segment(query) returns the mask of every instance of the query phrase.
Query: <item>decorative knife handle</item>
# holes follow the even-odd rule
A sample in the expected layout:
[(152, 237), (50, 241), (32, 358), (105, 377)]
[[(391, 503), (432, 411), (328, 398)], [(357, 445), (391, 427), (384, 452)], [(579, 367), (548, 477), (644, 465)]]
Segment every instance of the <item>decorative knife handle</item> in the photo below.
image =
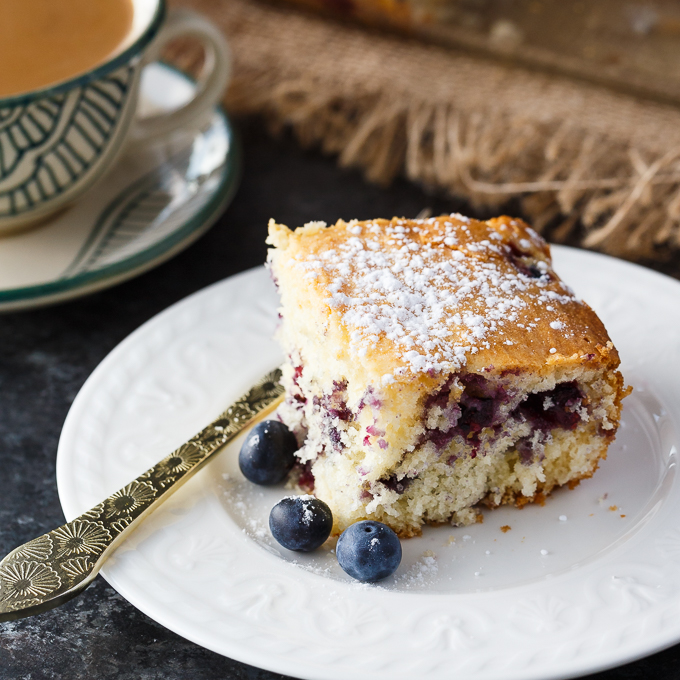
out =
[(15, 549), (0, 562), (0, 622), (26, 617), (46, 611), (72, 598), (88, 586), (114, 548), (154, 509), (194, 474), (221, 448), (257, 419), (276, 408), (282, 399), (283, 389), (279, 382), (282, 373), (277, 369), (259, 380), (252, 388), (211, 423), (188, 441), (133, 481), (72, 521)]

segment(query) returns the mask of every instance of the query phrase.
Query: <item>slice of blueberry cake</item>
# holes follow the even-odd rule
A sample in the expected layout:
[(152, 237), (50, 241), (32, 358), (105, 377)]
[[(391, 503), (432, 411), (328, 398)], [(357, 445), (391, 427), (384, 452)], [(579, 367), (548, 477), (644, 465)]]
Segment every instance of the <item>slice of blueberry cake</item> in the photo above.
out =
[(597, 315), (564, 285), (552, 269), (548, 244), (522, 221), (504, 217), (481, 222), (457, 214), (422, 220), (397, 219), (308, 224), (294, 231), (270, 221), (269, 263), (281, 295), (280, 341), (288, 358), (283, 368), (287, 399), (279, 415), (301, 440), (294, 482), (329, 504), (335, 519), (334, 534), (363, 518), (387, 523), (402, 537), (418, 534), (424, 522), (465, 524), (480, 520), (478, 506), (540, 501), (554, 488), (592, 476), (615, 435), (625, 394), (618, 355)]

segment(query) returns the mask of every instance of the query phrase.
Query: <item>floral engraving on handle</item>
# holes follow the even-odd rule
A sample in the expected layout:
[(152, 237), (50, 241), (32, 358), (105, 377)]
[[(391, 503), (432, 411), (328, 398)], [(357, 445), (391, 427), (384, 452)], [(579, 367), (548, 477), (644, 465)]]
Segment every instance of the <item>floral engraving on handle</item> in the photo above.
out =
[(35, 539), (15, 550), (15, 556), (22, 559), (31, 560), (44, 560), (51, 554), (53, 546), (53, 540), (47, 535), (43, 535), (36, 539)]
[(21, 562), (17, 564), (10, 564), (0, 567), (0, 600), (14, 606), (25, 600), (43, 597), (58, 589), (61, 584), (61, 580), (58, 575), (50, 566), (36, 562)]
[(80, 557), (65, 561), (62, 565), (63, 570), (72, 580), (76, 580), (79, 577), (88, 574), (92, 568), (93, 562), (87, 557)]
[(208, 426), (153, 467), (112, 495), (74, 520), (17, 548), (0, 562), (0, 621), (16, 618), (22, 610), (32, 608), (32, 614), (60, 603), (81, 590), (91, 581), (101, 565), (105, 554), (134, 522), (165, 496), (171, 493), (177, 482), (197, 471), (208, 458), (234, 437), (266, 408), (273, 406), (284, 392), (279, 382), (281, 371), (277, 369), (267, 375)]
[(205, 454), (194, 442), (185, 444), (167, 458), (163, 460), (159, 466), (161, 470), (167, 470), (166, 474), (169, 475), (187, 471), (197, 463)]
[(77, 520), (54, 531), (53, 536), (57, 539), (58, 549), (55, 554), (57, 557), (86, 554), (100, 554), (111, 541), (111, 533), (100, 524), (87, 521)]
[(145, 481), (134, 481), (108, 498), (106, 502), (106, 518), (117, 518), (128, 516), (133, 516), (141, 508), (148, 506), (157, 495), (157, 490), (149, 483)]

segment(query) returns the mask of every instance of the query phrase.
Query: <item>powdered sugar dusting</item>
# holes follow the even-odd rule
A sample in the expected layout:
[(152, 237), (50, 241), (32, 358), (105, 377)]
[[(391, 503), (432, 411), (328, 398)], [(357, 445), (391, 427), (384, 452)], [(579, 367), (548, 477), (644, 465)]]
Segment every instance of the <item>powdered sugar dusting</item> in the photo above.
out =
[(395, 582), (407, 590), (409, 589), (427, 586), (435, 580), (439, 571), (439, 567), (436, 554), (430, 550), (426, 550), (417, 561), (415, 561), (405, 573), (395, 579)]
[[(460, 370), (470, 355), (489, 347), (490, 336), (509, 324), (516, 324), (529, 299), (551, 309), (555, 302), (567, 303), (576, 299), (563, 288), (558, 292), (547, 289), (552, 279), (549, 264), (534, 256), (544, 242), (533, 232), (527, 229), (528, 238), (519, 238), (520, 252), (507, 234), (485, 223), (486, 235), (482, 238), (471, 238), (470, 219), (454, 216), (424, 220), (358, 223), (354, 221), (345, 226), (347, 237), (339, 239), (327, 250), (298, 256), (295, 265), (304, 277), (314, 280), (323, 275), (330, 307), (340, 313), (343, 323), (350, 332), (350, 350), (362, 357), (383, 338), (390, 340), (400, 351), (404, 366), (393, 373)], [(395, 377), (391, 374), (383, 377), (383, 384), (389, 384)], [(561, 330), (563, 323), (556, 319), (551, 326)], [(527, 259), (512, 267), (513, 257)]]
[(314, 520), (314, 507), (309, 502), (317, 500), (313, 495), (307, 494), (300, 495), (285, 496), (284, 499), (296, 499), (302, 502), (302, 513), (301, 520), (305, 525), (310, 526)]

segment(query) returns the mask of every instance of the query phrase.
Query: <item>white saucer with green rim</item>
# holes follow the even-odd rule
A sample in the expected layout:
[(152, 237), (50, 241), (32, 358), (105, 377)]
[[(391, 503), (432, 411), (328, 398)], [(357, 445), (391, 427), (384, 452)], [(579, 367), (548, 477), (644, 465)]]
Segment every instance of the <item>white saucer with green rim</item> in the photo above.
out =
[[(0, 311), (18, 310), (45, 305), (81, 296), (117, 284), (162, 263), (188, 246), (211, 226), (232, 198), (238, 182), (240, 154), (230, 121), (221, 109), (216, 108), (209, 119), (194, 129), (183, 130), (149, 145), (130, 147), (112, 169), (79, 201), (39, 226), (14, 234), (0, 237)], [(175, 108), (191, 98), (194, 86), (189, 79), (170, 67), (155, 63), (147, 67), (143, 73), (139, 107), (142, 115)]]

